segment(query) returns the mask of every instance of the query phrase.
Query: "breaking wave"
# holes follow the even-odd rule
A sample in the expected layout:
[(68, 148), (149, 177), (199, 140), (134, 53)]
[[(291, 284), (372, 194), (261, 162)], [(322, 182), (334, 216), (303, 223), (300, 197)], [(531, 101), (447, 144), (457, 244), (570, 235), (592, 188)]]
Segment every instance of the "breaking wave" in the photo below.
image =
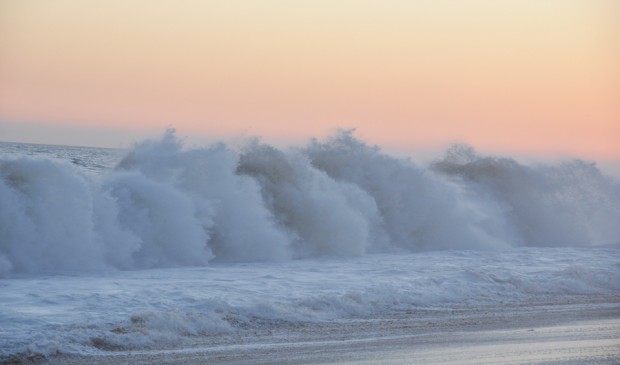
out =
[(103, 270), (205, 265), (212, 261), (244, 261), (281, 260), (325, 256), (352, 256), (375, 252), (421, 251), (448, 249), (502, 249), (521, 246), (569, 246), (618, 245), (620, 241), (620, 182), (602, 174), (594, 163), (574, 160), (554, 165), (527, 166), (509, 158), (480, 156), (469, 146), (457, 145), (450, 148), (443, 159), (425, 167), (390, 155), (354, 137), (351, 131), (342, 131), (323, 141), (313, 140), (304, 147), (282, 150), (255, 140), (236, 150), (222, 143), (205, 148), (186, 149), (171, 129), (160, 140), (139, 142), (114, 169), (97, 175), (87, 174), (68, 161), (28, 157), (0, 159), (0, 277), (13, 274), (76, 273)]

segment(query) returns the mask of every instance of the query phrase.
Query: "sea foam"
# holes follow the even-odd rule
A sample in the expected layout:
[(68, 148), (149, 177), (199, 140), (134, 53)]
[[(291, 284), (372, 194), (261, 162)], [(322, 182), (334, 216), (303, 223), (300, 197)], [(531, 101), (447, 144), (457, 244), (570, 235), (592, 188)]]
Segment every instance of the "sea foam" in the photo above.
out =
[(90, 175), (68, 161), (36, 157), (3, 157), (0, 161), (0, 276), (51, 273), (79, 273), (115, 269), (198, 266), (220, 261), (273, 261), (326, 256), (355, 256), (376, 252), (425, 251), (447, 249), (502, 249), (524, 246), (572, 246), (619, 245), (620, 236), (620, 182), (601, 173), (594, 163), (574, 160), (554, 165), (525, 165), (513, 159), (478, 155), (471, 147), (459, 145), (451, 147), (444, 158), (426, 167), (390, 155), (354, 137), (351, 131), (342, 131), (325, 140), (313, 140), (305, 146), (283, 150), (254, 140), (238, 150), (222, 143), (204, 148), (186, 148), (171, 129), (161, 139), (139, 142), (113, 169)]

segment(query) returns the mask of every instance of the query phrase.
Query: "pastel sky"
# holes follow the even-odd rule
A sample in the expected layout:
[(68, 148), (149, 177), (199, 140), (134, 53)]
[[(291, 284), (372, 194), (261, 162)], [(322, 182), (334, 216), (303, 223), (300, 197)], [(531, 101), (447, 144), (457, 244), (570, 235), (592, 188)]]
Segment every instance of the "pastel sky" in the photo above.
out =
[(590, 159), (620, 160), (620, 1), (606, 0), (196, 0), (0, 0), (0, 140), (108, 146), (116, 146), (174, 125), (181, 134), (195, 138), (221, 138), (257, 135), (268, 141), (294, 142), (325, 135), (339, 127), (356, 127), (359, 135), (369, 142), (398, 149), (439, 148), (455, 141), (467, 142), (484, 151), (538, 155), (576, 155)]

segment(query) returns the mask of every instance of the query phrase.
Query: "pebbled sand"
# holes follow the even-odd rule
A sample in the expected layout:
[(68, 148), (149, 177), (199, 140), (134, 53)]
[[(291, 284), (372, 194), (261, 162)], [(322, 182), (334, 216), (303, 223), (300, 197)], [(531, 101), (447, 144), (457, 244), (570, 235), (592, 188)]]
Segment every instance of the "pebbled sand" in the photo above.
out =
[(268, 333), (247, 335), (235, 338), (206, 339), (192, 348), (125, 352), (111, 352), (105, 355), (89, 356), (60, 355), (34, 362), (38, 364), (97, 364), (101, 365), (120, 364), (140, 365), (155, 364), (412, 364), (620, 364), (620, 303), (597, 303), (572, 305), (542, 305), (527, 307), (462, 309), (454, 310), (425, 310), (395, 315), (388, 317), (288, 328), (277, 328)]

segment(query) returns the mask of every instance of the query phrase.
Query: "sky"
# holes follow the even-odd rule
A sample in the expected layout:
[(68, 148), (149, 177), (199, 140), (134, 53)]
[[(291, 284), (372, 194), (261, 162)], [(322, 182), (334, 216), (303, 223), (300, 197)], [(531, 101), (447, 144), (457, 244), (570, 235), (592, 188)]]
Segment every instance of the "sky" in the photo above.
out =
[(166, 127), (175, 127), (180, 135), (196, 141), (256, 135), (271, 143), (296, 143), (328, 135), (338, 128), (356, 128), (358, 136), (371, 143), (402, 151), (441, 149), (452, 142), (464, 142), (491, 153), (537, 156), (573, 156), (602, 161), (620, 161), (620, 0), (229, 0), (0, 0), (0, 140), (29, 142), (118, 147), (144, 137), (161, 134)]

